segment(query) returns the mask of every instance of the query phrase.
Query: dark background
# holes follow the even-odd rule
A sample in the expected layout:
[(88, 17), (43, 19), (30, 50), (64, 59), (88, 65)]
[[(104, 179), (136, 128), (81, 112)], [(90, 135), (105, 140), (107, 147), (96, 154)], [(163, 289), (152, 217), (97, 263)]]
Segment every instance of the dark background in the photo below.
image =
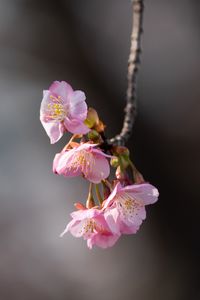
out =
[(160, 198), (157, 204), (148, 208), (148, 217), (136, 236), (123, 236), (113, 248), (105, 250), (97, 249), (90, 251), (86, 248), (85, 242), (67, 235), (61, 240), (59, 236), (69, 219), (69, 214), (73, 209), (73, 202), (84, 201), (87, 193), (87, 183), (81, 178), (67, 180), (60, 176), (55, 176), (51, 170), (53, 157), (67, 141), (64, 139), (55, 145), (51, 145), (39, 121), (39, 111), (43, 89), (47, 89), (53, 80), (66, 80), (76, 89), (80, 89), (86, 92), (88, 105), (96, 108), (108, 126), (107, 135), (111, 136), (118, 132), (122, 125), (126, 83), (127, 60), (129, 52), (132, 15), (130, 0), (45, 0), (0, 0), (0, 136), (1, 140), (0, 157), (0, 300), (70, 300), (101, 299), (130, 300), (193, 300), (200, 299), (199, 276), (199, 215), (200, 123), (200, 2), (192, 0), (148, 0), (145, 7), (142, 64), (140, 69), (138, 90), (139, 112), (132, 137), (129, 143), (134, 161), (147, 180), (159, 188)]

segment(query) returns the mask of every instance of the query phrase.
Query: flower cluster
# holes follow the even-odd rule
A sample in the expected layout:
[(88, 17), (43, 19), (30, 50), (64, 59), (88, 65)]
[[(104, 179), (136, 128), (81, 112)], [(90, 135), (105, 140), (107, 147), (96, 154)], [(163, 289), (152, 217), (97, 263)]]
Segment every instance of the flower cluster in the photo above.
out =
[[(74, 91), (68, 83), (55, 81), (48, 90), (44, 90), (40, 113), (40, 119), (45, 130), (50, 139), (51, 143), (57, 142), (63, 135), (67, 131), (73, 134), (71, 139), (60, 153), (56, 154), (53, 163), (53, 173), (68, 177), (82, 176), (89, 181), (89, 192), (85, 204), (79, 203), (75, 203), (76, 211), (71, 214), (72, 219), (68, 224), (61, 236), (68, 232), (77, 237), (83, 237), (87, 242), (88, 247), (91, 248), (95, 245), (104, 248), (113, 246), (122, 234), (136, 234), (146, 216), (145, 206), (156, 202), (159, 194), (157, 189), (149, 183), (145, 182), (143, 177), (138, 171), (133, 163), (130, 159), (129, 150), (125, 147), (107, 144), (104, 132), (105, 126), (94, 109), (87, 107), (85, 94), (81, 91)], [(116, 168), (115, 174), (115, 178), (110, 179), (110, 166)]]

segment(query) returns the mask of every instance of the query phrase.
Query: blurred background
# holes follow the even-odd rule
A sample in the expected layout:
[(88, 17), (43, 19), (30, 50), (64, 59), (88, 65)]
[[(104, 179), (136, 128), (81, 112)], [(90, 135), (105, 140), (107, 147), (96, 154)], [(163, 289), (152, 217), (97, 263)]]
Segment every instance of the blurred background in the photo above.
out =
[(39, 121), (39, 111), (43, 89), (47, 89), (53, 80), (66, 80), (76, 89), (85, 90), (88, 105), (95, 107), (107, 125), (107, 135), (111, 137), (120, 130), (123, 119), (123, 108), (125, 104), (127, 61), (129, 52), (132, 17), (130, 0), (0, 0), (0, 93), (1, 97), (0, 120), (0, 285), (0, 300), (7, 300), (67, 300), (103, 299), (128, 300), (193, 300), (200, 299), (199, 276), (199, 231), (200, 189), (199, 184), (200, 154), (200, 58), (200, 2), (196, 0), (148, 0), (145, 7), (142, 63), (139, 75), (138, 93), (139, 111), (132, 138), (129, 142), (133, 160), (146, 179), (159, 188), (160, 198), (157, 204), (147, 208), (147, 219), (136, 236), (123, 236), (113, 248), (105, 250), (97, 249), (89, 251), (84, 241), (67, 235), (62, 240), (59, 236), (69, 220), (69, 213), (74, 209), (73, 202), (84, 201), (87, 194), (87, 183), (81, 178), (67, 180), (63, 177), (52, 174), (52, 160), (66, 142), (66, 138), (55, 145), (51, 145)]

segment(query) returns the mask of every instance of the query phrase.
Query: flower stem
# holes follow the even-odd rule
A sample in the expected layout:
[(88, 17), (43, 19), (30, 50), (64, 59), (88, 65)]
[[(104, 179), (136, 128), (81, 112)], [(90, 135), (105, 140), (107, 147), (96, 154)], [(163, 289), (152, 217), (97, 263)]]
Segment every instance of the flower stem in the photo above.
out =
[(64, 147), (63, 150), (66, 150), (70, 145), (73, 141), (74, 139), (80, 137), (80, 135), (74, 134), (69, 141)]
[(93, 184), (94, 183), (90, 183), (89, 186), (88, 196), (86, 202), (86, 207), (89, 209), (95, 206), (95, 203), (92, 192)]
[(95, 187), (96, 195), (100, 205), (102, 204), (103, 200), (101, 196), (101, 193), (100, 193), (98, 184), (95, 184)]
[(111, 183), (106, 179), (102, 180), (102, 181), (110, 190), (111, 192), (113, 189)]
[(93, 183), (91, 181), (89, 185), (89, 190), (88, 195), (92, 195), (92, 193)]

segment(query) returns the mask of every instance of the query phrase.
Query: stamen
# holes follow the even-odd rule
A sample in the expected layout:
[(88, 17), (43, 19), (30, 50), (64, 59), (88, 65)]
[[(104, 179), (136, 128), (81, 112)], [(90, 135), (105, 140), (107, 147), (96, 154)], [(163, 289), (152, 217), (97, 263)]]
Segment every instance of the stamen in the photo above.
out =
[(95, 162), (95, 160), (92, 154), (85, 150), (78, 151), (80, 152), (75, 153), (74, 158), (70, 166), (70, 169), (75, 171), (81, 168), (81, 171), (85, 174), (83, 175), (88, 176), (94, 168)]
[(59, 121), (63, 121), (67, 114), (66, 108), (64, 108), (63, 102), (61, 96), (55, 97), (57, 96), (50, 95), (50, 97), (53, 102), (54, 103), (48, 103), (47, 106), (47, 112), (49, 114), (45, 116), (50, 119)]
[(120, 196), (117, 200), (117, 202), (119, 206), (120, 210), (122, 214), (126, 219), (130, 217), (131, 218), (138, 214), (138, 212), (143, 205), (143, 204), (134, 198), (132, 197), (127, 193), (124, 193), (120, 195)]
[(95, 233), (99, 233), (103, 234), (104, 233), (108, 233), (108, 232), (102, 225), (98, 223), (93, 219), (87, 219), (82, 229), (81, 230), (81, 234), (82, 232), (84, 236), (85, 235)]
[(87, 220), (87, 221), (84, 227), (83, 228), (84, 233), (94, 233), (95, 225), (95, 221), (91, 219)]

